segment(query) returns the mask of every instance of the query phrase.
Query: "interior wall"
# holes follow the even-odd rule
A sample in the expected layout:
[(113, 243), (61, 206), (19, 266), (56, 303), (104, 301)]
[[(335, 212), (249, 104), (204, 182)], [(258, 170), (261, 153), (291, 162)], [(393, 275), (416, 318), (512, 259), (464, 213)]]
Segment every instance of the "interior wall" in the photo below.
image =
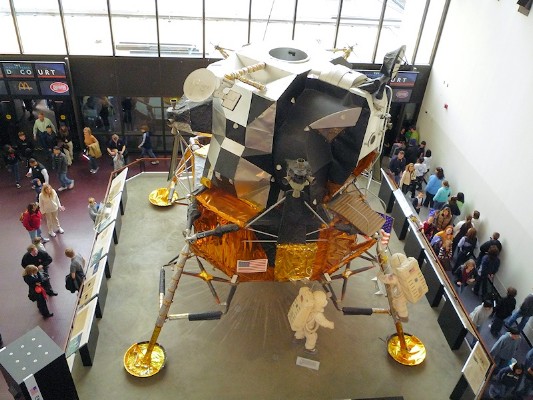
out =
[[(531, 225), (533, 218), (529, 210), (529, 200), (533, 198), (531, 155), (533, 138), (531, 124), (531, 99), (529, 94), (533, 84), (531, 69), (533, 54), (530, 39), (533, 35), (533, 14), (527, 17), (517, 12), (516, 0), (493, 0), (481, 2), (474, 0), (451, 1), (451, 3), (417, 124), (422, 138), (433, 152), (433, 166), (442, 166), (454, 193), (461, 191), (465, 193), (465, 208), (469, 211), (480, 210), (482, 222), (478, 235), (482, 243), (495, 231), (500, 232), (503, 249), (501, 256), (501, 267), (496, 277), (496, 286), (502, 294), (509, 285), (518, 289), (518, 305), (533, 289), (533, 269), (526, 253), (533, 244)], [(533, 340), (533, 325), (531, 321), (525, 331), (529, 338)]]

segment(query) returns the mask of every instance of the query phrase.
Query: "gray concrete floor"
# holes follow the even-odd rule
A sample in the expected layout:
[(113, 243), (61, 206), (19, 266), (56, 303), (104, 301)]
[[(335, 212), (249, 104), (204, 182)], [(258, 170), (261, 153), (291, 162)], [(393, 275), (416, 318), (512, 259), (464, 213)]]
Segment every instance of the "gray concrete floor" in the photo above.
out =
[[(148, 194), (156, 188), (166, 186), (166, 174), (143, 174), (127, 182), (128, 202), (116, 255), (112, 278), (108, 280), (109, 293), (103, 317), (98, 323), (100, 333), (93, 367), (83, 367), (78, 357), (74, 362), (73, 375), (81, 399), (144, 399), (167, 398), (194, 399), (329, 399), (401, 396), (408, 400), (425, 399), (448, 399), (459, 377), (468, 352), (464, 345), (456, 352), (451, 351), (437, 323), (438, 311), (430, 307), (425, 298), (409, 307), (410, 321), (404, 325), (404, 330), (417, 336), (427, 347), (427, 358), (420, 366), (408, 367), (396, 363), (386, 352), (386, 337), (396, 331), (392, 319), (386, 315), (363, 316), (344, 316), (329, 303), (325, 311), (326, 317), (335, 322), (335, 330), (319, 329), (318, 355), (310, 356), (303, 352), (303, 346), (291, 344), (292, 335), (286, 314), (302, 283), (261, 282), (240, 284), (228, 314), (219, 321), (190, 322), (185, 320), (170, 321), (165, 324), (158, 341), (166, 350), (167, 362), (161, 373), (149, 378), (133, 378), (123, 368), (123, 354), (135, 342), (149, 340), (157, 317), (159, 273), (161, 266), (177, 255), (182, 246), (186, 211), (184, 206), (157, 208), (148, 203)], [(218, 310), (204, 282), (188, 276), (182, 276), (170, 313), (197, 312)], [(350, 278), (345, 306), (388, 307), (386, 298), (374, 295), (376, 268)], [(318, 371), (295, 365), (298, 355), (321, 362)], [(401, 251), (404, 245), (393, 237), (390, 246), (394, 252)], [(218, 284), (219, 296), (224, 299), (229, 288), (225, 284)], [(188, 260), (189, 270), (195, 270), (195, 261)], [(361, 259), (351, 267), (367, 265)], [(377, 201), (371, 201), (378, 211), (382, 210)], [(334, 286), (340, 294), (340, 281)], [(167, 269), (167, 283), (172, 273)], [(220, 274), (209, 267), (207, 272)], [(377, 187), (372, 186), (370, 191), (377, 192)]]

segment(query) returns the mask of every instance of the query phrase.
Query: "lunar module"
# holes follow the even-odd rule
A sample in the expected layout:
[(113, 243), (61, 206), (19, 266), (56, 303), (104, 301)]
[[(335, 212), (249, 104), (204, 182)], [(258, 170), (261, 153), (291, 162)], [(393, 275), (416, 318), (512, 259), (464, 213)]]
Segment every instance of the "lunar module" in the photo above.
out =
[[(386, 253), (385, 216), (371, 209), (356, 182), (363, 172), (369, 174), (379, 156), (390, 114), (391, 89), (386, 85), (396, 74), (401, 64), (405, 47), (386, 54), (379, 79), (371, 79), (351, 69), (343, 58), (331, 61), (331, 54), (304, 48), (291, 43), (287, 46), (260, 44), (246, 46), (232, 54), (222, 50), (223, 59), (190, 74), (184, 85), (185, 96), (168, 110), (168, 117), (179, 142), (184, 143), (183, 134), (211, 137), (208, 147), (194, 139), (181, 149), (181, 162), (177, 160), (179, 145), (175, 146), (173, 168), (165, 202), (172, 204), (184, 174), (193, 177), (189, 195), (181, 197), (188, 202), (187, 226), (184, 233), (186, 243), (178, 257), (172, 261), (175, 271), (166, 294), (161, 293), (161, 306), (151, 340), (131, 345), (124, 358), (125, 367), (132, 375), (144, 377), (157, 373), (164, 363), (164, 349), (155, 342), (165, 321), (183, 318), (194, 320), (221, 318), (228, 310), (238, 284), (253, 281), (317, 281), (337, 309), (347, 314), (363, 314), (382, 313), (391, 315), (396, 325), (396, 334), (389, 339), (389, 354), (402, 363), (414, 366), (425, 358), (425, 347), (416, 337), (403, 333), (401, 322), (407, 318), (406, 301), (416, 302), (428, 289), (415, 260), (396, 255), (394, 263)], [(340, 307), (348, 280), (360, 270), (351, 270), (350, 262), (361, 256), (378, 267), (388, 295), (390, 309)], [(216, 302), (224, 306), (224, 310), (199, 314), (168, 314), (181, 274), (196, 276), (207, 283)], [(192, 257), (204, 259), (227, 276), (225, 282), (231, 286), (226, 302), (220, 302), (212, 282), (217, 280), (199, 263), (200, 272), (195, 274), (184, 272), (185, 261)], [(336, 279), (343, 280), (341, 296), (335, 293), (331, 282)]]

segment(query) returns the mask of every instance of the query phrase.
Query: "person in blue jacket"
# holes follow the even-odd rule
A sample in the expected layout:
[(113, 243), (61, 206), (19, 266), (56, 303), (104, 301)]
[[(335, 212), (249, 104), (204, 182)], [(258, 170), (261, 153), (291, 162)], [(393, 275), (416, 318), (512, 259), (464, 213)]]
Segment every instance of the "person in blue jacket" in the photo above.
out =
[(444, 179), (444, 173), (442, 167), (437, 167), (434, 174), (430, 176), (430, 177), (426, 186), (426, 197), (424, 201), (424, 206), (433, 208), (434, 203), (433, 199), (435, 195), (441, 186)]
[[(151, 131), (150, 133), (149, 128), (146, 124), (141, 127), (141, 132), (143, 133), (142, 140), (142, 141), (138, 147), (141, 151), (141, 158), (148, 156), (152, 158), (156, 158), (152, 148), (151, 137)], [(150, 162), (153, 164), (159, 164), (158, 160)]]

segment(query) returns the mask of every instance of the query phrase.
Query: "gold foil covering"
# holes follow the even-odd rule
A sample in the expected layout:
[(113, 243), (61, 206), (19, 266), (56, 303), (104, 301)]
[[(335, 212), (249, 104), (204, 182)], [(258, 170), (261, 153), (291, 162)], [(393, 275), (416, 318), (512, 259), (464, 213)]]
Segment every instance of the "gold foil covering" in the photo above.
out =
[[(249, 281), (270, 281), (274, 280), (274, 270), (273, 266), (269, 266), (266, 272), (254, 273), (237, 274), (236, 269), (238, 259), (239, 260), (266, 259), (267, 257), (259, 242), (250, 242), (250, 240), (258, 240), (253, 231), (242, 229), (238, 231), (225, 234), (220, 237), (213, 236), (201, 239), (192, 244), (191, 246), (195, 254), (205, 259), (218, 269), (230, 277), (238, 274), (240, 282)], [(227, 220), (206, 208), (200, 205), (201, 216), (194, 224), (196, 232), (213, 229), (218, 225), (222, 225), (229, 224)]]
[(401, 342), (398, 334), (394, 334), (388, 339), (387, 349), (390, 356), (400, 364), (411, 366), (418, 365), (423, 362), (426, 356), (426, 349), (424, 344), (416, 336), (404, 334), (406, 348), (402, 350)]
[(140, 342), (133, 345), (128, 349), (124, 356), (124, 366), (128, 373), (137, 377), (149, 377), (154, 375), (164, 367), (166, 357), (164, 348), (157, 344), (155, 344), (151, 355), (151, 359), (150, 363), (144, 363), (144, 358), (149, 342)]
[(312, 243), (300, 244), (277, 244), (275, 267), (275, 280), (280, 281), (297, 280), (311, 277), (313, 270), (313, 266), (317, 253), (317, 242)]
[(213, 279), (213, 275), (210, 274), (205, 271), (201, 271), (198, 275), (200, 278), (207, 282)]
[(211, 180), (205, 177), (202, 177), (200, 180), (201, 184), (206, 187), (209, 188), (211, 188), (212, 185)]
[(261, 210), (260, 208), (249, 203), (239, 199), (224, 191), (216, 188), (211, 188), (201, 193), (195, 197), (203, 206), (217, 214), (220, 217), (225, 220), (238, 225), (243, 228), (249, 220), (258, 215)]
[[(206, 260), (229, 277), (239, 275), (239, 281), (283, 281), (307, 278), (314, 280), (319, 280), (324, 272), (331, 274), (372, 247), (376, 241), (368, 238), (357, 244), (356, 236), (341, 232), (333, 228), (329, 228), (320, 232), (319, 241), (305, 244), (283, 244), (277, 245), (275, 265), (269, 265), (266, 272), (237, 274), (236, 267), (238, 260), (248, 260), (268, 258), (261, 244), (253, 241), (257, 240), (255, 233), (245, 229), (225, 234), (221, 237), (214, 236), (201, 239), (191, 245), (194, 253)], [(225, 225), (229, 223), (235, 223), (242, 227), (252, 216), (253, 209), (243, 202), (213, 187), (197, 196), (199, 203), (200, 217), (194, 224), (196, 232), (214, 229), (219, 225)], [(225, 211), (220, 211), (218, 207), (223, 207)]]
[(312, 274), (310, 279), (315, 280), (320, 279), (324, 272), (331, 274), (353, 259), (359, 256), (374, 245), (376, 241), (369, 238), (363, 242), (359, 243), (356, 242), (356, 236), (341, 232), (333, 228), (329, 228), (320, 232), (316, 259), (313, 266)]
[(378, 155), (379, 153), (376, 151), (372, 151), (359, 161), (355, 169), (353, 170), (352, 174), (357, 177), (359, 175), (365, 170), (369, 168), (374, 160)]
[(167, 188), (160, 188), (155, 190), (150, 193), (149, 198), (150, 203), (157, 206), (164, 207), (172, 205), (174, 201), (177, 201), (178, 197), (178, 193), (174, 192), (172, 200), (172, 202), (168, 202), (169, 189)]

